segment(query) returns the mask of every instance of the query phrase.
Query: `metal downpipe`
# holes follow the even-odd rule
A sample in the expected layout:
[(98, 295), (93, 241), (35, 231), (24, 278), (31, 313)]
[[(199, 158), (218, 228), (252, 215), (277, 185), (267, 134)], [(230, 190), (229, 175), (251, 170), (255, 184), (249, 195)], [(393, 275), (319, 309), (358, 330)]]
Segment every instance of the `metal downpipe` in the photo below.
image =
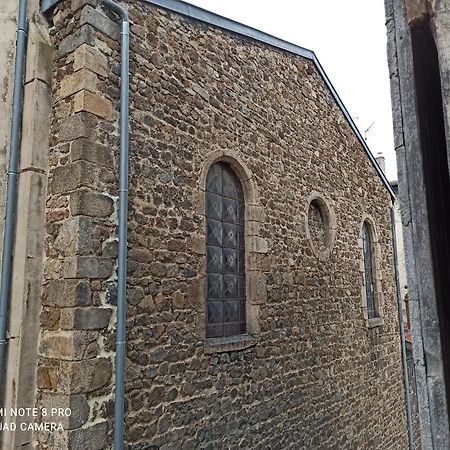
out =
[(103, 4), (121, 17), (121, 47), (120, 51), (121, 59), (120, 104), (120, 144), (119, 189), (119, 208), (118, 277), (117, 318), (116, 343), (115, 392), (114, 443), (114, 450), (122, 450), (124, 443), (124, 393), (126, 325), (126, 293), (127, 259), (127, 221), (128, 199), (128, 163), (129, 109), (129, 21), (127, 12), (120, 6), (111, 0), (102, 0)]
[(4, 378), (6, 368), (5, 365), (7, 318), (12, 270), (12, 260), (15, 232), (15, 221), (17, 198), (17, 182), (23, 108), (23, 85), (25, 66), (25, 58), (27, 39), (27, 19), (26, 15), (27, 5), (27, 0), (19, 0), (16, 50), (12, 115), (9, 160), (7, 174), (7, 183), (5, 225), (3, 238), (2, 261), (0, 292), (0, 387), (3, 388)]
[(414, 450), (414, 448), (412, 418), (411, 406), (410, 389), (407, 364), (405, 339), (403, 325), (402, 302), (400, 284), (398, 269), (397, 238), (396, 240), (395, 210), (394, 212), (395, 204), (393, 204), (390, 211), (391, 215), (391, 224), (394, 259), (397, 299), (397, 304), (401, 343), (402, 365), (405, 391), (406, 413), (407, 417), (408, 439), (408, 450)]

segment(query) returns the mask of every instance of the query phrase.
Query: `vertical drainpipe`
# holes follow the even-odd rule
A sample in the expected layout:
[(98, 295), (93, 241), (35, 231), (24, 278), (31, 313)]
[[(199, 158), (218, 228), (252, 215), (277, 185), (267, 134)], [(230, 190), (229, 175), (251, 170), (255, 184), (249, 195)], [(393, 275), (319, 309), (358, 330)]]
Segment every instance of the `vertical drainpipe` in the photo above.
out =
[(7, 175), (7, 185), (6, 202), (5, 223), (3, 239), (2, 262), (0, 292), (0, 388), (3, 388), (6, 368), (5, 362), (6, 344), (7, 318), (12, 270), (12, 260), (15, 232), (15, 220), (17, 200), (17, 187), (18, 167), (21, 136), (23, 105), (23, 87), (27, 33), (27, 19), (26, 15), (27, 5), (27, 0), (19, 0), (16, 49), (12, 114), (9, 159)]
[(405, 393), (408, 438), (409, 450), (414, 450), (412, 418), (411, 407), (410, 389), (407, 364), (405, 338), (404, 335), (401, 291), (398, 268), (397, 242), (396, 235), (395, 212), (395, 203), (393, 202), (390, 212), (391, 214), (391, 220), (392, 238), (394, 259), (396, 286), (397, 299), (398, 319), (399, 323), (401, 344), (402, 364)]
[(117, 320), (116, 339), (115, 393), (114, 442), (114, 450), (122, 450), (124, 443), (124, 395), (126, 320), (126, 287), (127, 265), (127, 221), (128, 199), (128, 156), (129, 116), (129, 21), (127, 12), (120, 6), (111, 0), (102, 0), (104, 5), (121, 17), (121, 47), (120, 51), (121, 59), (120, 106), (120, 150), (119, 183), (119, 209), (118, 274)]

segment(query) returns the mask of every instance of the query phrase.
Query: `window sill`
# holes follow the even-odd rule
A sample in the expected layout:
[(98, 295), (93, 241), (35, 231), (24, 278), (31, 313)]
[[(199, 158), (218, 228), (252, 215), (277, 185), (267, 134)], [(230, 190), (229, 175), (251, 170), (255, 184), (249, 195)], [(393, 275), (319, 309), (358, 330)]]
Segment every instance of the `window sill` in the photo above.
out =
[(370, 329), (382, 326), (383, 324), (384, 326), (384, 320), (380, 317), (376, 317), (368, 319), (367, 324), (368, 322), (368, 328)]
[(251, 347), (256, 345), (257, 341), (255, 337), (247, 334), (239, 335), (213, 338), (206, 338), (204, 348), (206, 354), (219, 353), (223, 352), (236, 351), (243, 350)]

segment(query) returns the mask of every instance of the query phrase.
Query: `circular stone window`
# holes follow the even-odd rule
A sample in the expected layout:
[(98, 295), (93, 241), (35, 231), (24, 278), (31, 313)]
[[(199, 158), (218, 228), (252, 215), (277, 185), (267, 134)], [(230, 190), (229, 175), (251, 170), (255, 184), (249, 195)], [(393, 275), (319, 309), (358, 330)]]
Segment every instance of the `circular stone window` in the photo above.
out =
[(335, 220), (333, 212), (324, 199), (317, 194), (314, 193), (309, 196), (307, 204), (306, 235), (313, 252), (320, 260), (324, 260), (329, 257), (334, 240), (335, 228)]

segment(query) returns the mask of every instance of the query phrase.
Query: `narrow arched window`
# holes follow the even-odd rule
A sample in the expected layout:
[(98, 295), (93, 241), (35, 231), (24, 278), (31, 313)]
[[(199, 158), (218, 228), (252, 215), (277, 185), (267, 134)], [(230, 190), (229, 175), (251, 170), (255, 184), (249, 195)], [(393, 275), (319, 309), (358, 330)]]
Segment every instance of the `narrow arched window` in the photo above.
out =
[(206, 334), (208, 338), (246, 333), (245, 306), (244, 221), (244, 199), (240, 181), (228, 165), (219, 162), (212, 165), (208, 173), (206, 185), (206, 220), (207, 278), (206, 319)]
[(377, 312), (375, 306), (374, 272), (373, 271), (374, 265), (372, 247), (372, 243), (371, 234), (367, 222), (364, 222), (362, 232), (363, 247), (364, 261), (364, 277), (366, 297), (368, 318), (370, 319), (377, 316)]

